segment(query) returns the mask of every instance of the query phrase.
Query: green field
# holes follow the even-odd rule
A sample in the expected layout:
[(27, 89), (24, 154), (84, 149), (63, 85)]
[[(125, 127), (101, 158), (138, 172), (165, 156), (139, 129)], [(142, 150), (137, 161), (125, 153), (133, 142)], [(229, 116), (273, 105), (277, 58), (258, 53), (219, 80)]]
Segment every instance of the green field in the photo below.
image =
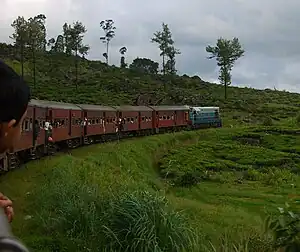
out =
[[(300, 183), (297, 173), (300, 167), (300, 155), (297, 149), (300, 140), (300, 136), (294, 135), (295, 131), (287, 131), (283, 134), (277, 134), (278, 128), (265, 128), (213, 129), (162, 135), (86, 147), (74, 150), (70, 155), (63, 155), (32, 162), (22, 169), (14, 171), (1, 178), (0, 190), (4, 192), (14, 200), (16, 216), (13, 226), (14, 232), (30, 246), (33, 251), (126, 251), (173, 251), (185, 246), (185, 251), (215, 251), (213, 246), (219, 251), (233, 251), (233, 245), (249, 248), (238, 251), (271, 251), (271, 238), (264, 235), (262, 231), (264, 218), (271, 213), (276, 213), (278, 207), (298, 196)], [(222, 246), (230, 249), (222, 250)]]
[[(294, 203), (299, 197), (300, 143), (300, 95), (283, 91), (228, 87), (228, 99), (224, 100), (224, 87), (204, 81), (199, 76), (157, 75), (145, 74), (129, 69), (122, 69), (96, 61), (80, 59), (79, 64), (78, 87), (74, 85), (75, 76), (74, 57), (62, 53), (36, 52), (36, 85), (33, 84), (33, 74), (31, 54), (25, 54), (24, 77), (31, 87), (33, 98), (66, 102), (111, 105), (146, 105), (153, 104), (209, 106), (220, 106), (225, 128), (161, 135), (85, 147), (30, 163), (1, 177), (0, 190), (14, 201), (16, 215), (12, 230), (34, 251), (190, 251), (235, 251), (253, 251), (257, 252), (274, 251), (274, 246), (286, 233), (281, 230), (280, 239), (275, 239), (264, 231), (266, 216), (278, 216), (278, 207), (283, 207), (286, 202)], [(20, 73), (20, 56), (13, 46), (0, 43), (0, 57)], [(300, 246), (300, 232), (291, 233), (289, 222), (280, 219), (292, 237), (287, 243)], [(299, 218), (295, 217), (299, 228)]]

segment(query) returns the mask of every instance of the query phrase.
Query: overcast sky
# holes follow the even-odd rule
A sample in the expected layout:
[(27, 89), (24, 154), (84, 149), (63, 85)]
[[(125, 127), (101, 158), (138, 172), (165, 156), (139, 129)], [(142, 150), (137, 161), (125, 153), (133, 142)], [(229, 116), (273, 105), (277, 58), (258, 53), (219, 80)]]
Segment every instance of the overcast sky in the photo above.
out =
[(42, 13), (47, 16), (48, 38), (53, 37), (60, 33), (64, 22), (72, 23), (74, 21), (79, 20), (83, 22), (88, 31), (85, 37), (85, 42), (91, 46), (89, 58), (103, 60), (104, 44), (100, 43), (99, 37), (104, 35), (98, 23), (104, 19), (113, 19), (117, 28), (110, 50), (110, 63), (119, 65), (120, 56), (118, 51), (120, 47), (124, 46), (128, 47), (127, 59), (129, 63), (136, 57), (147, 57), (160, 62), (159, 53), (156, 45), (150, 43), (150, 39), (155, 31), (160, 29), (162, 22), (168, 23), (177, 47), (183, 53), (177, 57), (177, 68), (180, 74), (199, 75), (203, 80), (214, 81), (218, 78), (218, 71), (215, 61), (206, 59), (207, 55), (204, 48), (209, 44), (215, 44), (217, 38), (221, 36), (228, 38), (236, 36), (240, 39), (245, 50), (245, 56), (237, 62), (233, 71), (233, 84), (241, 86), (247, 86), (257, 88), (274, 88), (300, 92), (300, 32), (299, 28), (300, 20), (299, 12), (300, 8), (300, 0), (294, 0), (183, 0), (66, 0), (0, 0), (0, 40), (10, 42), (9, 36), (12, 32), (10, 25), (18, 15), (22, 15), (26, 18)]

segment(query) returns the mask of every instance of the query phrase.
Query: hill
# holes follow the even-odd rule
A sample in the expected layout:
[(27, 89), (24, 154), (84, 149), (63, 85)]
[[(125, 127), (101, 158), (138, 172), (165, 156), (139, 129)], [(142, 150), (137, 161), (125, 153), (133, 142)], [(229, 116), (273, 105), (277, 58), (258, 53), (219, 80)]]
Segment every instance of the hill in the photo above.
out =
[[(78, 82), (77, 89), (75, 83), (75, 57), (63, 54), (47, 52), (37, 54), (36, 65), (36, 85), (33, 84), (33, 65), (31, 59), (25, 57), (24, 72), (25, 78), (31, 86), (34, 98), (68, 102), (113, 105), (130, 104), (134, 105), (155, 104), (185, 104), (201, 106), (220, 106), (228, 124), (291, 124), (291, 118), (296, 117), (300, 110), (300, 94), (272, 90), (257, 90), (250, 88), (228, 87), (228, 100), (224, 100), (224, 90), (223, 86), (206, 82), (197, 76), (191, 77), (185, 76), (167, 76), (142, 73), (125, 68), (125, 69), (107, 65), (99, 61), (90, 61), (79, 57)], [(20, 57), (13, 46), (0, 43), (0, 57), (20, 73), (21, 73)]]
[[(277, 240), (261, 231), (264, 216), (276, 213), (276, 208), (298, 197), (300, 160), (299, 149), (299, 133), (295, 129), (300, 121), (300, 95), (287, 92), (232, 87), (228, 88), (228, 99), (224, 100), (224, 91), (222, 86), (205, 82), (198, 77), (153, 75), (107, 65), (100, 62), (79, 58), (79, 71), (77, 88), (75, 78), (74, 57), (46, 52), (37, 55), (36, 68), (36, 85), (34, 85), (32, 63), (27, 57), (24, 66), (25, 78), (32, 87), (34, 98), (69, 102), (115, 105), (124, 104), (140, 105), (147, 104), (185, 104), (207, 106), (215, 105), (221, 107), (226, 126), (234, 128), (213, 129), (161, 135), (91, 146), (73, 151), (69, 154), (31, 162), (26, 167), (7, 174), (1, 178), (0, 189), (12, 199), (17, 213), (13, 226), (14, 233), (30, 246), (33, 251), (243, 251), (274, 251), (274, 245), (281, 247), (285, 237), (290, 240), (290, 225), (285, 221), (286, 232), (279, 231)], [(0, 44), (0, 56), (17, 71), (21, 72), (20, 58), (13, 46)], [(292, 234), (293, 240), (300, 233)], [(293, 217), (290, 211), (288, 217)]]
[[(272, 237), (262, 232), (263, 221), (268, 214), (277, 215), (277, 207), (283, 207), (285, 202), (292, 203), (299, 195), (300, 179), (296, 174), (300, 168), (299, 148), (295, 145), (300, 139), (293, 131), (280, 135), (273, 128), (256, 128), (214, 129), (166, 134), (91, 146), (74, 150), (68, 155), (62, 155), (29, 163), (26, 168), (13, 171), (1, 178), (0, 190), (6, 193), (14, 202), (14, 207), (17, 214), (13, 226), (14, 233), (19, 237), (34, 251), (158, 251), (200, 251), (209, 252), (216, 251), (267, 252), (276, 251)], [(298, 233), (291, 233), (287, 228), (287, 234), (293, 236), (295, 242)], [(283, 238), (286, 234), (281, 229), (279, 237)], [(287, 221), (284, 228), (290, 227)]]

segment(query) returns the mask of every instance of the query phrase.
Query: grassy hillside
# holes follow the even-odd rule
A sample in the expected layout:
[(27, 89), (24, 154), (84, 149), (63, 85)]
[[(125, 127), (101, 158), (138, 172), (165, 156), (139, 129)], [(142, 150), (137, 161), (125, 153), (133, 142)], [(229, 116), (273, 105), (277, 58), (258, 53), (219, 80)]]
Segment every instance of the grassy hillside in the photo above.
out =
[[(192, 251), (218, 251), (265, 252), (274, 251), (274, 239), (262, 231), (264, 217), (277, 213), (277, 207), (283, 206), (285, 202), (293, 202), (299, 197), (300, 137), (297, 129), (300, 124), (300, 95), (277, 91), (230, 87), (228, 91), (228, 100), (224, 100), (223, 87), (203, 81), (199, 77), (146, 75), (126, 69), (106, 65), (100, 62), (84, 60), (80, 61), (78, 89), (75, 85), (74, 57), (46, 54), (38, 55), (37, 64), (37, 84), (33, 87), (32, 64), (27, 58), (24, 67), (26, 80), (31, 84), (34, 98), (71, 102), (115, 105), (120, 104), (184, 104), (208, 106), (215, 105), (221, 107), (225, 128), (168, 134), (86, 147), (75, 150), (70, 153), (29, 163), (21, 169), (10, 172), (1, 178), (0, 190), (14, 200), (16, 216), (13, 226), (14, 233), (27, 243), (35, 251)], [(0, 56), (20, 73), (19, 57), (12, 46), (0, 45)], [(299, 231), (294, 241), (299, 241)]]
[[(263, 220), (268, 213), (276, 213), (277, 207), (298, 196), (299, 177), (294, 174), (300, 169), (299, 152), (289, 153), (293, 145), (297, 148), (300, 138), (293, 135), (287, 142), (290, 132), (278, 137), (276, 132), (267, 133), (262, 129), (240, 129), (204, 130), (196, 132), (185, 132), (148, 137), (101, 145), (96, 145), (72, 151), (71, 155), (64, 155), (33, 162), (21, 170), (12, 172), (1, 179), (0, 189), (14, 200), (17, 216), (13, 224), (14, 232), (18, 235), (35, 251), (125, 251), (125, 247), (130, 251), (166, 251), (190, 251), (214, 251), (212, 245), (221, 252), (224, 246), (233, 251), (233, 245), (240, 246), (238, 251), (271, 251), (272, 239), (262, 233)], [(281, 144), (275, 145), (275, 138)], [(249, 145), (251, 138), (254, 145)]]
[[(231, 87), (228, 90), (228, 100), (224, 101), (224, 90), (223, 86), (209, 83), (202, 80), (198, 77), (178, 76), (147, 75), (125, 69), (107, 65), (98, 61), (91, 61), (80, 59), (79, 68), (78, 87), (76, 91), (74, 57), (68, 57), (63, 54), (38, 54), (36, 66), (37, 72), (36, 87), (33, 86), (32, 69), (32, 61), (27, 57), (24, 68), (25, 77), (32, 87), (34, 98), (71, 102), (115, 105), (124, 104), (183, 104), (207, 106), (220, 106), (225, 117), (228, 125), (245, 124), (295, 124), (289, 120), (299, 115), (300, 103), (300, 95), (298, 94), (278, 91)], [(1, 43), (0, 48), (0, 57), (13, 67), (19, 72), (21, 71), (19, 56), (14, 48)]]

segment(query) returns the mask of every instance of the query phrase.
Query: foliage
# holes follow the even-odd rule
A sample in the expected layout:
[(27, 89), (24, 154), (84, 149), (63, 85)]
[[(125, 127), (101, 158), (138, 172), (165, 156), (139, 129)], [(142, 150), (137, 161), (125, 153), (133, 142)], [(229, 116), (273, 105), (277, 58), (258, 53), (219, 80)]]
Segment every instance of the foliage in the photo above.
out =
[(114, 38), (115, 34), (115, 30), (116, 28), (114, 25), (114, 21), (110, 19), (106, 20), (104, 20), (100, 22), (100, 26), (103, 30), (105, 34), (104, 36), (100, 37), (100, 40), (104, 43), (106, 44), (106, 52), (102, 55), (105, 57), (107, 65), (108, 65), (109, 59), (109, 45), (110, 41)]
[(125, 59), (124, 55), (127, 51), (127, 48), (125, 47), (121, 47), (119, 51), (121, 55), (120, 67), (122, 68), (126, 68), (127, 66), (126, 62), (125, 64)]
[[(250, 130), (246, 133), (244, 129), (242, 134), (237, 131), (234, 135), (227, 131), (227, 134), (221, 134), (217, 132), (210, 134), (209, 140), (203, 139), (195, 144), (171, 150), (168, 154), (164, 156), (160, 164), (161, 176), (166, 179), (173, 186), (192, 186), (204, 181), (212, 181), (220, 183), (241, 183), (247, 181), (261, 181), (262, 184), (277, 186), (290, 183), (295, 183), (297, 178), (295, 174), (300, 172), (300, 158), (299, 154), (289, 153), (283, 149), (279, 150), (269, 149), (273, 141), (280, 143), (281, 136), (266, 134), (263, 132), (253, 134)], [(254, 138), (248, 137), (252, 134), (258, 138), (259, 136), (259, 142), (253, 141)], [(212, 141), (212, 139), (218, 139), (218, 142)], [(300, 141), (300, 137), (296, 138)]]
[[(174, 41), (172, 38), (172, 34), (167, 24), (163, 23), (162, 24), (162, 31), (158, 31), (154, 33), (154, 37), (151, 40), (152, 43), (156, 43), (159, 45), (159, 49), (161, 50), (160, 56), (163, 58), (162, 69), (163, 74), (174, 74), (176, 73), (175, 64), (175, 58), (176, 54), (180, 54), (180, 51), (174, 47)], [(169, 58), (167, 62), (165, 62), (165, 57)]]
[(225, 100), (227, 97), (227, 86), (231, 84), (231, 71), (235, 62), (241, 57), (243, 56), (244, 52), (238, 38), (235, 37), (231, 40), (225, 39), (221, 37), (221, 38), (218, 39), (215, 47), (209, 46), (206, 47), (206, 51), (211, 54), (208, 58), (211, 59), (216, 58), (218, 66), (220, 67), (220, 73), (219, 77), (220, 83), (224, 85), (225, 89)]
[(159, 63), (158, 63), (146, 58), (135, 58), (131, 64), (130, 64), (129, 68), (135, 71), (147, 74), (157, 74), (158, 72)]
[[(257, 128), (249, 131), (234, 129), (204, 130), (196, 132), (182, 132), (174, 134), (167, 134), (99, 145), (74, 150), (68, 155), (63, 155), (30, 163), (24, 168), (8, 174), (1, 178), (0, 191), (4, 191), (14, 202), (17, 214), (13, 226), (14, 233), (18, 236), (35, 251), (74, 251), (78, 250), (109, 251), (109, 245), (119, 248), (125, 244), (124, 232), (128, 232), (126, 244), (131, 247), (145, 244), (144, 239), (136, 240), (133, 236), (141, 237), (146, 234), (156, 234), (147, 239), (147, 251), (153, 251), (152, 244), (158, 244), (156, 252), (163, 248), (159, 241), (170, 241), (167, 234), (174, 238), (173, 243), (163, 242), (164, 246), (186, 246), (186, 251), (231, 251), (235, 246), (243, 251), (270, 251), (270, 239), (262, 236), (260, 216), (265, 214), (265, 209), (271, 212), (279, 204), (283, 204), (288, 196), (297, 194), (299, 183), (294, 179), (295, 187), (290, 186), (290, 179), (279, 185), (265, 185), (261, 177), (265, 172), (257, 169), (260, 173), (259, 180), (243, 180), (243, 183), (237, 183), (236, 178), (225, 177), (224, 181), (212, 180), (203, 180), (196, 186), (173, 188), (160, 179), (157, 173), (161, 164), (165, 162), (165, 155), (180, 149), (193, 146), (199, 142), (238, 142), (247, 135), (261, 139), (261, 145), (272, 147), (272, 143), (278, 139), (277, 135), (262, 134), (263, 129)], [(291, 141), (285, 141), (286, 137), (279, 138), (278, 150), (287, 148), (296, 136), (290, 135)], [(191, 155), (199, 155), (200, 151), (190, 153), (186, 160), (188, 165)], [(250, 159), (260, 152), (253, 153), (249, 150)], [(182, 239), (175, 238), (181, 232)], [(228, 148), (223, 148), (223, 153), (226, 154)], [(160, 232), (150, 227), (159, 227)], [(119, 243), (114, 243), (118, 237)], [(137, 229), (144, 232), (137, 233)], [(10, 186), (16, 184), (20, 186)]]
[(280, 214), (275, 218), (269, 215), (265, 221), (265, 227), (267, 232), (271, 232), (274, 241), (274, 245), (275, 249), (281, 249), (281, 251), (291, 252), (295, 252), (300, 250), (300, 224), (299, 207), (299, 203), (300, 202), (296, 201), (293, 207), (289, 204), (287, 202), (285, 208), (278, 208)]

